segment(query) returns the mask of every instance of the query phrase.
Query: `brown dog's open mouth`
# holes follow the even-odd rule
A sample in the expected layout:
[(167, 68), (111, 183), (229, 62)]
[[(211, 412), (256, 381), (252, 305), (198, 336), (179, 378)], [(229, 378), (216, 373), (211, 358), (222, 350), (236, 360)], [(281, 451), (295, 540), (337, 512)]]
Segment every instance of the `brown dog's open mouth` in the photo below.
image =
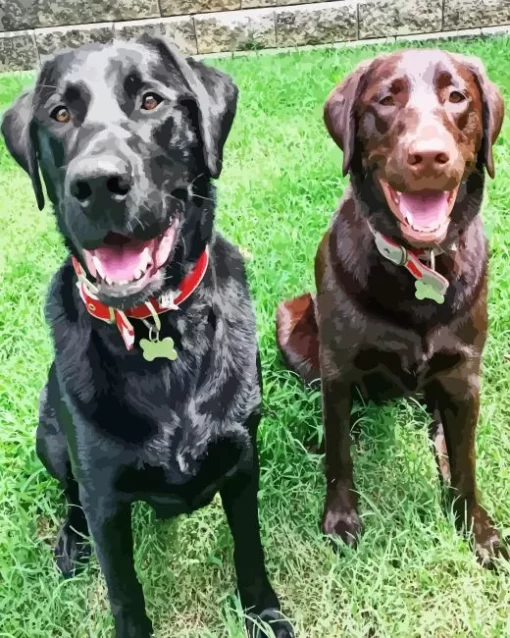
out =
[(97, 282), (108, 289), (124, 290), (130, 293), (145, 287), (161, 268), (166, 264), (169, 259), (177, 237), (178, 220), (176, 217), (171, 224), (161, 235), (146, 241), (142, 241), (115, 233), (108, 233), (102, 245), (93, 250), (83, 250), (84, 259), (90, 275), (95, 278)]
[(426, 190), (411, 192), (400, 192), (392, 188), (387, 181), (380, 178), (380, 184), (390, 209), (399, 222), (402, 234), (410, 243), (419, 245), (440, 243), (445, 239), (450, 221), (450, 215), (456, 200), (458, 186), (450, 191)]

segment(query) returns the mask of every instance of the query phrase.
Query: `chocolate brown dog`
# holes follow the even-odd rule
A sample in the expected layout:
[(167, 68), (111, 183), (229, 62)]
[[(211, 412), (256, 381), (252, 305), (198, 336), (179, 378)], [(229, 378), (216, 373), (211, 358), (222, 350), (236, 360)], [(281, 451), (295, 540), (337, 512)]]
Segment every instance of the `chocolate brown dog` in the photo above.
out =
[(350, 412), (355, 387), (367, 398), (377, 402), (414, 393), (422, 394), (433, 418), (431, 433), (440, 462), (438, 467), (456, 498), (454, 509), (459, 526), (472, 527), (478, 558), (485, 564), (506, 551), (487, 511), (478, 502), (475, 474), (475, 433), (479, 410), (480, 363), (487, 332), (487, 248), (480, 214), (484, 184), (484, 169), (494, 178), (493, 146), (500, 132), (504, 111), (503, 99), (478, 60), (435, 50), (408, 50), (380, 56), (362, 64), (328, 95), (324, 115), (327, 129), (343, 152), (343, 174), (350, 173), (350, 184), (318, 249), (315, 267), (317, 297), (307, 294), (280, 305), (277, 318), (277, 341), (288, 365), (306, 381), (321, 378), (325, 435), (327, 490), (322, 530), (352, 545), (361, 531), (350, 451)]

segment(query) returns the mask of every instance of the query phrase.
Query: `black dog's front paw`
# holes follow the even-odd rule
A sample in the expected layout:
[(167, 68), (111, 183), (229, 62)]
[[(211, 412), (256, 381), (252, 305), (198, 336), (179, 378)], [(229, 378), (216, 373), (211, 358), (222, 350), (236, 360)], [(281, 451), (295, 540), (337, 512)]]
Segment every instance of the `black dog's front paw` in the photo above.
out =
[(86, 564), (90, 558), (91, 550), (90, 544), (87, 538), (76, 532), (66, 519), (61, 528), (57, 540), (54, 552), (55, 560), (58, 568), (65, 578), (71, 578), (77, 575)]
[(154, 635), (152, 624), (145, 614), (141, 614), (139, 618), (125, 618), (127, 617), (116, 618), (116, 632), (115, 634), (116, 638), (150, 638)]
[(291, 625), (284, 617), (280, 610), (273, 608), (263, 610), (259, 615), (250, 614), (246, 622), (247, 633), (249, 638), (277, 638), (294, 638), (295, 634)]

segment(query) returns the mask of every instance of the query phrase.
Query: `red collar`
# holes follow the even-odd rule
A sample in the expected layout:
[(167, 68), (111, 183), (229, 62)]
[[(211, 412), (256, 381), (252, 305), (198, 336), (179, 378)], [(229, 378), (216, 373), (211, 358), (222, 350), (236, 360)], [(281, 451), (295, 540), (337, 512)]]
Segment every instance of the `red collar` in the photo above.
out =
[(90, 315), (107, 323), (116, 324), (128, 350), (132, 350), (134, 343), (134, 330), (128, 318), (144, 320), (178, 308), (199, 286), (209, 265), (209, 250), (207, 246), (197, 261), (193, 270), (184, 277), (175, 296), (164, 295), (158, 299), (150, 299), (142, 305), (122, 311), (108, 306), (99, 301), (91, 288), (93, 284), (87, 280), (86, 273), (76, 258), (72, 256), (72, 263), (78, 279), (77, 285), (83, 302)]

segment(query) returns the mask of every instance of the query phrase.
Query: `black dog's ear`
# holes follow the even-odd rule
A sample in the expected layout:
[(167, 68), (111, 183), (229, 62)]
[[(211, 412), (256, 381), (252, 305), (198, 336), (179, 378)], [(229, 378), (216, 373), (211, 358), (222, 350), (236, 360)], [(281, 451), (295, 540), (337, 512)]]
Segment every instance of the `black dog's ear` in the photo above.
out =
[(486, 167), (490, 177), (494, 179), (495, 173), (493, 150), (493, 146), (499, 136), (503, 122), (504, 116), (504, 102), (499, 88), (488, 77), (484, 66), (481, 60), (477, 57), (458, 54), (454, 54), (454, 58), (459, 62), (467, 67), (474, 77), (482, 100), (482, 106), (483, 110), (482, 115), (483, 135), (480, 152), (481, 158)]
[(0, 129), (4, 138), (8, 151), (22, 168), (30, 175), (39, 210), (44, 209), (44, 196), (40, 178), (35, 146), (34, 142), (33, 105), (33, 92), (31, 91), (20, 96), (9, 109), (5, 112)]
[(198, 123), (204, 149), (204, 160), (210, 174), (213, 178), (219, 177), (222, 169), (223, 149), (236, 113), (238, 90), (230, 76), (214, 68), (188, 57), (184, 57), (174, 45), (162, 38), (144, 35), (140, 38), (140, 42), (148, 44), (156, 48), (164, 59), (170, 59), (173, 64), (181, 73), (198, 107)]
[(236, 112), (238, 96), (238, 89), (229, 75), (188, 57), (188, 63), (206, 93), (199, 103), (199, 113), (201, 132), (204, 142), (206, 163), (213, 178), (217, 178), (222, 171), (223, 148), (231, 129)]
[(356, 136), (356, 127), (354, 107), (363, 90), (366, 73), (372, 61), (363, 62), (337, 86), (330, 93), (326, 101), (324, 109), (324, 119), (326, 127), (330, 135), (343, 152), (343, 164), (342, 169), (344, 177), (348, 172), (355, 152)]

